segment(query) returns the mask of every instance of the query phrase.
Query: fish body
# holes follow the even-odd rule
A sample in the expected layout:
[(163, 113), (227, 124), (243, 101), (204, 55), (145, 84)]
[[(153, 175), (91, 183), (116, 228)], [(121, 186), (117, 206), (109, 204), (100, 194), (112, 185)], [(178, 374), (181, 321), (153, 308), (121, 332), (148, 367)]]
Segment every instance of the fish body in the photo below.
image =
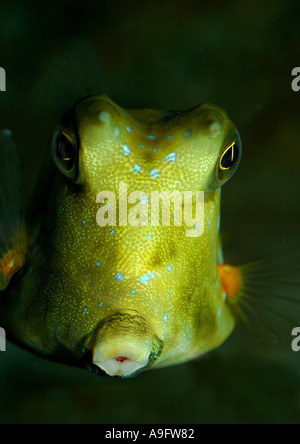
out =
[[(77, 102), (63, 117), (53, 136), (51, 147), (54, 158), (42, 197), (33, 196), (33, 202), (37, 201), (35, 213), (40, 213), (33, 228), (26, 229), (19, 210), (15, 210), (20, 190), (16, 184), (11, 194), (3, 197), (2, 207), (11, 215), (10, 229), (2, 222), (2, 250), (0, 290), (1, 323), (12, 340), (26, 348), (47, 358), (79, 366), (85, 365), (98, 373), (127, 377), (149, 368), (177, 364), (202, 355), (222, 344), (233, 330), (237, 319), (230, 303), (240, 290), (239, 275), (236, 268), (224, 269), (219, 232), (221, 187), (236, 172), (241, 156), (241, 143), (238, 131), (223, 109), (213, 105), (205, 104), (187, 111), (171, 113), (153, 110), (124, 110), (105, 96), (91, 96)], [(187, 205), (198, 206), (203, 210), (200, 218), (191, 213), (186, 226)], [(10, 133), (2, 131), (2, 152), (12, 141)], [(153, 199), (159, 195), (159, 206), (154, 208)], [(5, 170), (12, 177), (12, 167)]]

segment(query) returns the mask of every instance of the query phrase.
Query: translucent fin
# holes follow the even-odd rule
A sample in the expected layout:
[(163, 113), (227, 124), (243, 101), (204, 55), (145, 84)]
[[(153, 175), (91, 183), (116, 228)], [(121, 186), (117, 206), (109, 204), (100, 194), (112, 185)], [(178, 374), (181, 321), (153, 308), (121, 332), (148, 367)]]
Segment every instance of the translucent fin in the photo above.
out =
[(87, 96), (110, 93), (105, 76), (97, 54), (92, 44), (85, 40), (78, 39), (74, 41), (52, 57), (45, 68), (45, 72), (41, 76), (41, 80), (38, 84), (31, 100), (35, 104), (36, 108), (35, 112), (38, 118), (39, 125), (43, 132), (53, 131), (63, 114), (79, 100)]
[(227, 301), (236, 317), (248, 326), (251, 331), (261, 340), (264, 340), (271, 335), (276, 341), (285, 342), (285, 340), (290, 341), (292, 329), (298, 326), (300, 321), (300, 249), (295, 251), (286, 253), (274, 258), (269, 258), (239, 267), (234, 267), (240, 274), (242, 283), (238, 292), (227, 298)]
[(1, 130), (0, 133), (0, 290), (4, 290), (7, 286), (12, 276), (24, 265), (27, 246), (26, 243), (26, 235), (24, 217), (24, 207), (22, 195), (18, 157), (12, 132), (8, 130)]

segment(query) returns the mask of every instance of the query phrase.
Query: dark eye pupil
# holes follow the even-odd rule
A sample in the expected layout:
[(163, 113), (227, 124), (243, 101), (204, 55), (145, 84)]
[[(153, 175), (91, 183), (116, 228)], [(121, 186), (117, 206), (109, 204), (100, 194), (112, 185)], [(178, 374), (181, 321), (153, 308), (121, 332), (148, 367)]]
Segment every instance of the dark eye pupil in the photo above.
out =
[(61, 160), (65, 160), (70, 161), (74, 159), (75, 153), (75, 148), (73, 144), (68, 138), (67, 136), (62, 133), (58, 136), (57, 143), (57, 155)]
[(239, 155), (239, 151), (237, 147), (236, 143), (235, 143), (227, 149), (223, 155), (221, 161), (221, 165), (224, 169), (228, 169), (230, 168), (235, 164), (237, 160)]

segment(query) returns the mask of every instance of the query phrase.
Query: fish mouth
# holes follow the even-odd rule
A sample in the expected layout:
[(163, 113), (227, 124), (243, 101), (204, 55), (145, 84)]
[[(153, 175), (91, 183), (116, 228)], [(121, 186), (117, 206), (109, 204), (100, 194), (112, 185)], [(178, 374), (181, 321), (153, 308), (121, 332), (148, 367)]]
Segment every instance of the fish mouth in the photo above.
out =
[(148, 365), (151, 353), (151, 347), (149, 343), (134, 344), (126, 342), (114, 343), (113, 344), (107, 343), (95, 348), (93, 356), (93, 364), (98, 367), (110, 376), (114, 376), (127, 377), (146, 367)]
[(144, 318), (139, 315), (137, 311), (133, 310), (128, 310), (124, 311), (120, 311), (102, 321), (101, 322), (87, 341), (87, 348), (89, 351), (91, 362), (93, 369), (96, 373), (103, 373), (109, 376), (125, 378), (135, 376), (141, 372), (153, 366), (160, 355), (163, 347), (163, 341), (161, 341)]

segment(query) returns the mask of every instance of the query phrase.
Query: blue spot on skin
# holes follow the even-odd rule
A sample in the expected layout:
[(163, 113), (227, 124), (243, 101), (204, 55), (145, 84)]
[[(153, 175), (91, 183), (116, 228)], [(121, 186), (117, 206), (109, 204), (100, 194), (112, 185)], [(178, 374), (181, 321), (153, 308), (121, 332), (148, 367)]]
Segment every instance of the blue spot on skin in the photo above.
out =
[(156, 136), (150, 135), (148, 136), (147, 137), (151, 140), (155, 140), (156, 138)]
[(87, 224), (87, 222), (85, 219), (82, 224), (83, 225), (83, 229)]
[(113, 228), (111, 231), (110, 229), (110, 234), (113, 235), (115, 234), (115, 230)]
[(145, 149), (145, 146), (142, 144), (139, 145), (144, 149)]
[(141, 167), (139, 165), (135, 165), (133, 169), (134, 172), (139, 173), (141, 172)]
[(124, 275), (122, 273), (118, 273), (115, 275), (115, 279), (120, 282), (124, 280)]
[(103, 264), (99, 261), (97, 261), (97, 266), (99, 269), (102, 265)]
[(155, 178), (157, 178), (159, 175), (159, 170), (155, 169), (151, 171), (150, 176), (150, 177)]
[(173, 137), (173, 135), (168, 136), (165, 140), (168, 141), (172, 139)]
[(211, 225), (211, 222), (212, 221), (208, 220), (208, 225), (207, 223), (208, 227), (209, 229)]
[(135, 289), (134, 291), (133, 289), (131, 292), (132, 295), (135, 295), (136, 293)]
[(65, 209), (64, 207), (61, 211), (61, 215), (64, 215), (65, 211)]
[(139, 281), (140, 281), (140, 283), (144, 284), (148, 282), (151, 279), (155, 277), (155, 273), (151, 273), (147, 274), (143, 276), (142, 277)]
[(132, 129), (128, 126), (126, 126), (126, 130), (130, 133), (132, 132)]
[(88, 312), (88, 308), (86, 306), (83, 313), (85, 316)]
[(104, 304), (102, 301), (99, 305), (100, 309)]
[(148, 240), (152, 240), (152, 235), (150, 235), (152, 234), (148, 235)]
[(131, 152), (129, 147), (128, 145), (124, 145), (123, 148), (124, 154), (125, 156), (129, 156)]
[(171, 290), (170, 289), (169, 294), (172, 295), (173, 290)]
[(156, 148), (152, 151), (155, 153), (158, 152), (158, 148)]
[(173, 267), (173, 265), (169, 265), (167, 268), (167, 269), (169, 272), (172, 271)]
[(169, 154), (166, 158), (167, 162), (177, 161), (176, 160), (177, 155), (176, 153), (173, 153)]
[(163, 321), (166, 322), (168, 318), (168, 316), (166, 315), (163, 316)]
[(148, 198), (144, 196), (145, 197), (141, 197), (140, 201), (141, 205), (146, 206), (148, 203)]

